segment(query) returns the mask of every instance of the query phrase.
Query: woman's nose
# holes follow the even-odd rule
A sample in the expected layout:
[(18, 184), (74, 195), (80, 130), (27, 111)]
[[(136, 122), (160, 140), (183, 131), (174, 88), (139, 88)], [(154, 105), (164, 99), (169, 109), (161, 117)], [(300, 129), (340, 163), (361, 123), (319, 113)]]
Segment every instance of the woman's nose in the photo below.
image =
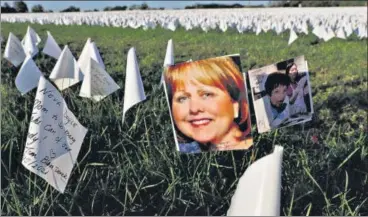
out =
[(191, 114), (201, 112), (203, 111), (203, 104), (200, 99), (194, 98), (193, 97), (190, 101), (189, 109)]

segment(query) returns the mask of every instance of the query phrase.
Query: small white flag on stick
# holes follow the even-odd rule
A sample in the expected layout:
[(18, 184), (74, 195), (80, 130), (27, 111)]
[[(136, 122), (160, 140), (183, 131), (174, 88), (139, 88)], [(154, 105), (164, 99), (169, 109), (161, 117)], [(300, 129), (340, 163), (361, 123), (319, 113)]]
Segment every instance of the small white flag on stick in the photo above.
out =
[(23, 46), (25, 54), (27, 55), (25, 56), (30, 55), (33, 57), (39, 52), (37, 45), (36, 45), (32, 39), (30, 32), (31, 31), (27, 31), (27, 33), (26, 33)]
[(127, 60), (126, 72), (125, 87), (124, 95), (123, 116), (122, 121), (124, 121), (125, 114), (127, 110), (136, 104), (146, 99), (146, 94), (145, 96), (144, 88), (140, 73), (136, 55), (134, 47), (129, 50)]
[(227, 213), (227, 216), (280, 216), (280, 204), (282, 163), (283, 147), (279, 146), (275, 146), (275, 149), (273, 153), (262, 158), (250, 165), (238, 182), (238, 185), (232, 198), (230, 207)]
[(97, 63), (99, 63), (101, 67), (105, 70), (105, 66), (99, 52), (95, 42), (91, 42), (91, 40), (89, 37), (83, 48), (80, 56), (78, 60), (78, 64), (83, 74), (85, 74), (87, 70), (88, 64), (90, 58), (94, 59)]
[(61, 49), (49, 31), (47, 31), (47, 35), (48, 35), (44, 48), (42, 52), (45, 54), (50, 56), (56, 59), (58, 59), (62, 51)]
[(79, 96), (83, 97), (92, 98), (96, 103), (120, 88), (110, 76), (101, 66), (101, 65), (94, 60), (95, 59), (90, 58), (90, 60), (88, 64), (87, 70), (84, 76), (83, 82), (81, 87)]
[(81, 81), (83, 76), (75, 59), (68, 47), (66, 44), (60, 56), (49, 77), (61, 91)]
[(15, 67), (17, 67), (23, 62), (26, 57), (26, 55), (25, 53), (22, 45), (18, 38), (11, 32), (10, 31), (9, 35), (5, 49), (4, 54), (4, 58), (11, 62)]
[[(37, 33), (29, 26), (28, 26), (26, 35), (29, 34), (30, 34), (33, 45), (34, 43), (37, 46), (41, 41), (41, 39)], [(26, 37), (24, 37), (22, 41), (22, 45), (26, 44), (25, 43), (25, 41)]]
[(34, 104), (25, 147), (22, 160), (22, 165), (29, 170), (41, 177), (59, 192), (64, 193), (64, 191), (79, 153), (82, 143), (87, 132), (87, 129), (81, 125), (74, 115), (68, 108), (60, 93), (51, 83), (41, 76), (39, 82)]
[[(166, 52), (164, 63), (164, 67), (167, 66), (174, 65), (174, 47), (172, 39), (171, 38), (168, 42)], [(162, 71), (161, 80), (161, 84), (163, 84), (164, 78), (164, 74)]]
[(288, 43), (288, 45), (292, 44), (298, 37), (294, 30), (291, 28), (290, 31), (290, 35)]
[(23, 95), (27, 93), (38, 86), (39, 80), (42, 75), (41, 71), (39, 69), (33, 60), (31, 56), (27, 56), (20, 69), (15, 80), (15, 84), (17, 88), (21, 93)]

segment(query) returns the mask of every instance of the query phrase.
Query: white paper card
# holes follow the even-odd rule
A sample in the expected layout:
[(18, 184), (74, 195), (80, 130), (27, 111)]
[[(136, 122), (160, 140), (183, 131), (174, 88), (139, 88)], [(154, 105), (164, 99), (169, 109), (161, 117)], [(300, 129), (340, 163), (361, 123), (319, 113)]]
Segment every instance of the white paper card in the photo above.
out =
[(11, 62), (15, 67), (17, 67), (23, 62), (26, 57), (23, 47), (21, 43), (17, 37), (12, 33), (10, 31), (7, 43), (5, 49), (4, 54), (4, 58)]
[(15, 83), (17, 88), (21, 93), (23, 95), (27, 93), (38, 86), (39, 80), (42, 75), (41, 71), (39, 69), (31, 57), (32, 56), (27, 56), (20, 69), (15, 80)]
[(42, 76), (39, 82), (34, 104), (25, 148), (22, 159), (22, 163), (27, 169), (41, 177), (63, 194), (73, 167), (77, 159), (82, 143), (87, 132), (87, 129), (81, 125), (74, 115), (68, 108), (59, 91), (48, 81)]

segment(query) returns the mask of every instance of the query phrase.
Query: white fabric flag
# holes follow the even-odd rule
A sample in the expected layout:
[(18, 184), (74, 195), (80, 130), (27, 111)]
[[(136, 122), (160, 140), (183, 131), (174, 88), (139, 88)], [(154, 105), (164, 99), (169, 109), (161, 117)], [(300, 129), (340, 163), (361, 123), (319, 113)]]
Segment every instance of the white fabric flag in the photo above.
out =
[(288, 43), (288, 45), (292, 44), (298, 37), (296, 33), (295, 33), (293, 29), (290, 29), (290, 35)]
[(96, 103), (120, 88), (110, 76), (101, 66), (101, 65), (94, 60), (95, 59), (90, 58), (90, 60), (88, 64), (87, 70), (84, 76), (83, 82), (81, 87), (79, 96), (83, 97), (92, 98)]
[(231, 201), (231, 204), (227, 213), (227, 216), (280, 216), (281, 180), (283, 147), (279, 146), (275, 146), (274, 152), (258, 160), (251, 165), (248, 168), (239, 180), (237, 187)]
[(47, 31), (47, 35), (48, 35), (44, 48), (42, 52), (56, 59), (58, 59), (62, 51), (61, 49), (49, 31)]
[(39, 80), (42, 75), (41, 71), (39, 69), (33, 60), (31, 56), (27, 56), (20, 69), (15, 80), (15, 84), (17, 88), (21, 93), (23, 95), (27, 93), (38, 86)]
[(124, 121), (126, 111), (133, 106), (138, 103), (145, 100), (146, 98), (145, 91), (144, 93), (144, 88), (140, 73), (135, 51), (134, 47), (129, 50), (127, 59), (126, 74), (125, 84), (124, 99), (123, 112), (123, 116), (122, 120)]
[(49, 77), (61, 91), (81, 81), (83, 76), (75, 59), (68, 47), (66, 44), (60, 56)]
[(22, 163), (27, 169), (41, 177), (59, 192), (64, 193), (65, 188), (72, 171), (73, 166), (77, 159), (82, 143), (87, 132), (87, 129), (81, 125), (74, 115), (68, 108), (59, 91), (48, 81), (42, 76), (39, 81), (30, 123), (24, 152), (23, 154)]
[[(28, 26), (26, 35), (29, 34), (30, 34), (33, 45), (34, 43), (37, 46), (41, 41), (41, 39), (37, 33), (29, 26)], [(25, 43), (25, 41), (26, 37), (24, 37), (22, 41), (22, 45), (26, 44)]]
[[(164, 63), (164, 68), (165, 66), (174, 65), (174, 47), (172, 39), (171, 38), (168, 42), (167, 47)], [(163, 72), (162, 72), (160, 84), (163, 84), (164, 79), (164, 75)]]
[(38, 49), (38, 48), (32, 39), (30, 32), (31, 31), (27, 31), (27, 32), (24, 39), (24, 43), (23, 45), (24, 51), (26, 55), (27, 57), (27, 55), (31, 55), (33, 57), (37, 54), (39, 50)]
[(4, 54), (4, 58), (11, 62), (15, 67), (17, 67), (23, 62), (26, 57), (26, 55), (25, 53), (22, 45), (18, 38), (12, 33), (10, 31), (9, 35), (5, 49)]

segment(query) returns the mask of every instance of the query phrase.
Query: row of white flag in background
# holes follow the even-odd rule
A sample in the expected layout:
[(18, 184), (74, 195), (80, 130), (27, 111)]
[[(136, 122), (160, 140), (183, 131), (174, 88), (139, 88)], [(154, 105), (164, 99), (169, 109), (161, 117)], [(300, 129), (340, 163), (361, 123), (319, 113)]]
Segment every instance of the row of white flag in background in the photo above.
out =
[(239, 33), (248, 32), (255, 32), (257, 35), (263, 32), (273, 31), (279, 34), (285, 31), (292, 31), (294, 35), (301, 33), (308, 34), (310, 28), (320, 38), (326, 41), (334, 37), (336, 37), (344, 39), (354, 33), (361, 39), (367, 38), (367, 18), (366, 7), (339, 7), (337, 8), (279, 8), (235, 9), (215, 9), (193, 10), (176, 10), (142, 11), (104, 12), (56, 13), (45, 13), (39, 14), (35, 13), (3, 15), (2, 22), (28, 22), (40, 24), (73, 25), (94, 25), (120, 27), (124, 28), (128, 27), (136, 29), (141, 27), (145, 30), (155, 28), (157, 26), (174, 31), (180, 26), (188, 30), (195, 28), (200, 28), (204, 31), (219, 29), (224, 32), (231, 28), (236, 29)]
[[(18, 89), (23, 95), (37, 87), (36, 95), (22, 160), (24, 167), (41, 177), (57, 190), (64, 193), (67, 184), (85, 136), (88, 130), (81, 124), (69, 109), (59, 90), (61, 91), (81, 81), (82, 85), (79, 96), (91, 98), (96, 102), (101, 100), (113, 92), (120, 88), (108, 74), (105, 70), (104, 64), (95, 43), (88, 39), (77, 62), (66, 45), (62, 51), (52, 36), (48, 31), (48, 37), (42, 52), (57, 59), (56, 65), (48, 78), (54, 82), (55, 86), (48, 81), (32, 59), (38, 52), (37, 46), (42, 40), (32, 28), (28, 27), (26, 35), (21, 42), (10, 32), (5, 50), (4, 57), (17, 67), (22, 63), (15, 82)], [(276, 146), (274, 153), (267, 156), (252, 164), (240, 179), (227, 214), (232, 215), (279, 215), (280, 206), (282, 147)], [(123, 120), (126, 111), (132, 106), (146, 99), (134, 47), (128, 51), (126, 74), (123, 115)], [(173, 45), (172, 40), (169, 40), (165, 58), (164, 65), (174, 65)]]

